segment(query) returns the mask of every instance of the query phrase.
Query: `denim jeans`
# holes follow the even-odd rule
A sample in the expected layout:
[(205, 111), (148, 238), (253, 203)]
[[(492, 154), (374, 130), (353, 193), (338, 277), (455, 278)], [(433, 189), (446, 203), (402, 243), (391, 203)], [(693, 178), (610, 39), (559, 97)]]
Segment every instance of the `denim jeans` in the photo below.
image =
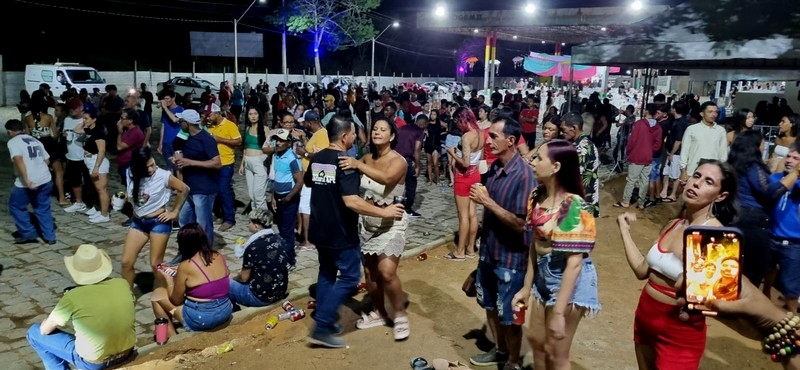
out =
[(300, 201), (300, 194), (296, 194), (289, 202), (283, 202), (281, 201), (286, 195), (275, 194), (277, 207), (276, 214), (276, 220), (281, 238), (286, 242), (285, 244), (288, 261), (291, 265), (295, 265), (296, 261), (295, 242), (295, 229), (297, 225), (297, 217)]
[(11, 192), (8, 203), (9, 211), (17, 229), (22, 238), (37, 238), (37, 229), (33, 226), (27, 206), (30, 204), (38, 221), (42, 236), (47, 241), (52, 241), (56, 240), (54, 225), (51, 209), (50, 195), (53, 187), (53, 182), (51, 181), (32, 190), (25, 188), (14, 187)]
[(416, 167), (414, 159), (407, 159), (407, 170), (405, 188), (405, 192), (406, 202), (404, 205), (406, 212), (411, 213), (415, 201), (417, 189), (417, 178), (415, 172)]
[(219, 191), (218, 195), (223, 215), (223, 222), (235, 225), (236, 221), (235, 220), (234, 195), (232, 180), (234, 173), (234, 164), (221, 166), (218, 177), (218, 181)]
[(231, 302), (242, 306), (251, 307), (262, 307), (268, 305), (267, 303), (263, 302), (254, 295), (251, 290), (248, 283), (244, 283), (231, 279), (229, 283), (230, 287), (228, 296)]
[(190, 194), (187, 198), (179, 214), (179, 225), (182, 227), (187, 224), (195, 222), (199, 224), (207, 234), (210, 245), (214, 246), (214, 235), (213, 214), (212, 210), (214, 200), (216, 193), (210, 194)]
[(358, 246), (346, 249), (330, 249), (317, 245), (319, 268), (317, 287), (317, 304), (315, 318), (316, 324), (312, 334), (324, 335), (333, 334), (338, 316), (337, 311), (344, 301), (349, 297), (360, 281), (361, 252)]
[(56, 330), (47, 336), (40, 333), (40, 323), (36, 323), (30, 327), (27, 333), (27, 339), (29, 343), (41, 359), (46, 370), (59, 369), (69, 370), (71, 365), (76, 368), (88, 370), (103, 369), (127, 361), (131, 356), (116, 359), (104, 364), (97, 364), (85, 361), (75, 350), (75, 335)]

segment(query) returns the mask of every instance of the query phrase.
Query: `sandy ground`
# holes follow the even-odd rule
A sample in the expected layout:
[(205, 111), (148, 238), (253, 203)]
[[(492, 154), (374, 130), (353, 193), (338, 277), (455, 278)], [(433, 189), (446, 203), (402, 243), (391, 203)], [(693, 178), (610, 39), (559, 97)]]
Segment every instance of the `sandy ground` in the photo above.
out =
[[(483, 326), (485, 315), (473, 299), (465, 296), (460, 289), (463, 280), (474, 267), (476, 262), (454, 263), (440, 258), (446, 251), (447, 246), (431, 251), (426, 261), (404, 260), (398, 273), (410, 298), (411, 337), (405, 342), (394, 343), (389, 328), (375, 328), (363, 331), (354, 329), (356, 314), (365, 299), (363, 294), (357, 295), (341, 309), (342, 322), (348, 328), (344, 336), (350, 348), (334, 350), (309, 348), (305, 340), (313, 321), (309, 316), (298, 322), (281, 322), (273, 331), (264, 331), (267, 314), (257, 315), (241, 324), (228, 327), (217, 332), (200, 334), (183, 341), (167, 345), (136, 360), (133, 369), (148, 369), (203, 368), (208, 369), (239, 368), (318, 369), (409, 369), (409, 360), (419, 356), (429, 359), (444, 358), (467, 363), (470, 356), (490, 348)], [(598, 221), (598, 243), (593, 255), (599, 275), (602, 310), (596, 317), (584, 320), (580, 325), (571, 354), (574, 369), (636, 369), (632, 338), (633, 314), (644, 282), (635, 279), (626, 262), (615, 219), (619, 212), (609, 206), (602, 209), (604, 213)], [(700, 369), (777, 369), (760, 351), (758, 343), (742, 338), (716, 321), (709, 319), (708, 343)], [(633, 231), (638, 246), (644, 250), (653, 243), (661, 226), (677, 212), (677, 206), (661, 206), (645, 211)], [(603, 191), (602, 204), (611, 205), (621, 193), (624, 179), (618, 178), (607, 183)], [(229, 340), (233, 345), (233, 351), (217, 355), (216, 346)], [(308, 298), (293, 303), (299, 307), (306, 307)], [(531, 358), (529, 354), (524, 361), (530, 367)], [(278, 308), (270, 314), (277, 314)]]

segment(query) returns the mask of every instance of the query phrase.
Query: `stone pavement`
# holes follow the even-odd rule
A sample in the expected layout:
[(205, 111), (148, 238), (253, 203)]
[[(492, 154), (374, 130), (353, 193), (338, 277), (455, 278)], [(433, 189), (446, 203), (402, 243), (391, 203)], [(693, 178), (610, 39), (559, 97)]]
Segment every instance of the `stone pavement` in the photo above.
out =
[[(114, 262), (114, 276), (119, 277), (122, 248), (127, 229), (121, 226), (124, 216), (112, 211), (112, 222), (98, 225), (89, 224), (87, 216), (80, 214), (67, 214), (60, 209), (54, 199), (53, 212), (58, 229), (56, 245), (38, 244), (14, 245), (11, 233), (16, 230), (7, 210), (0, 213), (0, 303), (0, 367), (7, 369), (20, 369), (41, 368), (41, 362), (25, 340), (26, 330), (31, 324), (42, 321), (54, 307), (65, 288), (74, 285), (64, 266), (63, 257), (72, 254), (77, 246), (84, 243), (94, 244), (108, 252)], [(418, 210), (424, 218), (412, 221), (407, 233), (406, 251), (451, 240), (453, 233), (458, 228), (452, 189), (425, 185), (424, 179), (420, 179), (417, 198)], [(302, 251), (297, 256), (297, 270), (291, 273), (289, 287), (291, 297), (302, 294), (317, 280), (317, 256), (315, 252)], [(154, 318), (150, 302), (150, 293), (137, 297), (136, 312), (136, 329), (139, 347), (151, 343)], [(237, 213), (237, 225), (226, 232), (217, 233), (217, 238), (226, 244), (221, 250), (233, 272), (241, 269), (241, 260), (234, 257), (232, 247), (235, 239), (249, 235), (246, 229), (247, 217)], [(6, 144), (8, 137), (0, 124), (0, 202), (5, 209), (13, 182), (13, 171)], [(235, 174), (234, 188), (239, 200), (247, 201), (244, 178)], [(145, 247), (136, 264), (136, 272), (149, 271), (149, 258)], [(0, 107), (0, 123), (19, 116), (14, 107)], [(110, 170), (109, 194), (122, 190), (116, 175), (116, 168)], [(175, 256), (177, 248), (174, 232), (166, 254), (166, 261)]]

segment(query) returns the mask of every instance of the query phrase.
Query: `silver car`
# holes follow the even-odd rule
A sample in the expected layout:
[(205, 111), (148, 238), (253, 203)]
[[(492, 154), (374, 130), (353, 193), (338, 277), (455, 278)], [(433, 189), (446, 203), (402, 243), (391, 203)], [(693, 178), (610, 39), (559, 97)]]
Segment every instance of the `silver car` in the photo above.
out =
[(219, 88), (209, 81), (201, 78), (194, 77), (178, 76), (171, 79), (163, 83), (158, 83), (157, 86), (158, 92), (166, 88), (170, 88), (174, 90), (176, 94), (176, 97), (182, 97), (187, 93), (191, 93), (194, 101), (199, 101), (201, 95), (208, 87), (214, 95), (219, 96)]

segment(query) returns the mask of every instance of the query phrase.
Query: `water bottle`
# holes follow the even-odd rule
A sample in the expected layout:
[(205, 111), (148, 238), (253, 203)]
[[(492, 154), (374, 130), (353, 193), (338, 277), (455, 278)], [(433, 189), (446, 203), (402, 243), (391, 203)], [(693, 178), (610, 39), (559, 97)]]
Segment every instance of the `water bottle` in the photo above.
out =
[(242, 258), (245, 252), (245, 247), (246, 239), (242, 237), (238, 238), (237, 237), (234, 247), (234, 253), (237, 259), (238, 258)]

